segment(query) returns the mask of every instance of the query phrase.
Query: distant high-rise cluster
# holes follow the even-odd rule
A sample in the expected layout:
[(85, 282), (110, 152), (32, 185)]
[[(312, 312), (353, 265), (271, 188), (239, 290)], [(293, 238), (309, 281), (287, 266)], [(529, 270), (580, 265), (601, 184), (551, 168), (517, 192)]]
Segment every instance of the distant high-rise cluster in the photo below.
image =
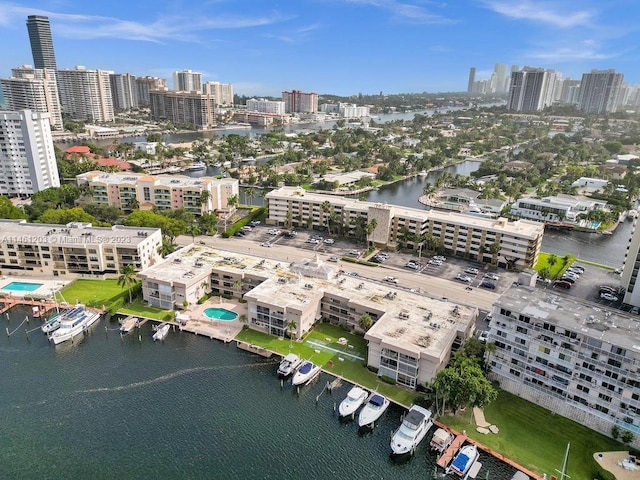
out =
[[(498, 63), (495, 63), (494, 70), (489, 79), (484, 79), (476, 80), (477, 67), (471, 67), (469, 76), (467, 92), (468, 94), (497, 95), (504, 95), (508, 93), (509, 87), (509, 74), (507, 71), (507, 65)], [(515, 68), (517, 71), (517, 66), (511, 66), (511, 72)]]

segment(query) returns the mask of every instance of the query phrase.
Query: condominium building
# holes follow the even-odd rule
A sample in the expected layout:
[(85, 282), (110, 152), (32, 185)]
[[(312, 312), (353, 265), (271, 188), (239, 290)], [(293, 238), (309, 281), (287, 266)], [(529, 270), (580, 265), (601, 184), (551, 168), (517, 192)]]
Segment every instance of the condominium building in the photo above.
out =
[(339, 103), (339, 112), (343, 117), (348, 118), (355, 118), (370, 117), (370, 107), (366, 106), (358, 106), (354, 104)]
[[(377, 245), (396, 249), (401, 242), (409, 248), (418, 249), (421, 241), (417, 239), (430, 235), (440, 242), (441, 247), (453, 255), (459, 255), (483, 262), (491, 262), (514, 268), (529, 268), (535, 265), (540, 251), (544, 229), (541, 223), (525, 220), (510, 222), (503, 218), (495, 219), (451, 212), (429, 211), (392, 205), (364, 202), (354, 199), (308, 192), (298, 187), (282, 187), (268, 193), (265, 197), (268, 205), (268, 223), (280, 226), (325, 229), (329, 228), (340, 229), (342, 233), (353, 237), (375, 218), (375, 227), (368, 236), (368, 240)], [(490, 246), (496, 243), (501, 247), (495, 254), (490, 253)]]
[(185, 91), (149, 91), (151, 113), (151, 117), (155, 120), (163, 120), (168, 121), (176, 125), (182, 125), (187, 124), (194, 125), (200, 129), (212, 128), (215, 124), (215, 99), (210, 95)]
[(249, 112), (255, 112), (271, 114), (278, 115), (285, 115), (285, 102), (281, 101), (274, 101), (263, 99), (248, 99), (246, 103), (246, 110)]
[(141, 107), (146, 107), (150, 106), (150, 99), (149, 92), (158, 90), (163, 91), (167, 91), (167, 80), (156, 77), (146, 76), (144, 77), (136, 77), (135, 81), (137, 90), (138, 104)]
[(317, 93), (305, 93), (298, 90), (291, 91), (282, 91), (282, 98), (285, 104), (285, 113), (317, 113), (318, 109), (318, 97)]
[(567, 222), (576, 223), (579, 219), (579, 215), (587, 216), (589, 212), (596, 211), (606, 211), (608, 202), (584, 197), (561, 194), (561, 195), (545, 197), (540, 199), (530, 198), (522, 198), (517, 200), (512, 206), (509, 213), (516, 216), (546, 222)]
[(594, 70), (589, 73), (583, 74), (581, 83), (578, 109), (586, 113), (605, 113), (614, 112), (618, 107), (623, 79), (623, 74), (617, 73), (613, 69), (605, 70)]
[(129, 74), (110, 74), (109, 76), (111, 91), (113, 105), (115, 109), (128, 110), (138, 108), (138, 92), (135, 75)]
[(508, 109), (512, 111), (525, 112), (539, 111), (553, 103), (554, 92), (557, 75), (553, 70), (547, 70), (540, 68), (525, 67), (520, 71), (512, 72), (509, 92)]
[(474, 87), (475, 87), (476, 67), (471, 67), (469, 71), (468, 83), (467, 92), (469, 94), (476, 93)]
[(202, 82), (202, 74), (198, 72), (194, 72), (190, 70), (184, 70), (182, 71), (175, 71), (173, 74), (173, 90), (177, 91), (192, 92), (203, 93)]
[(224, 83), (209, 81), (204, 84), (203, 93), (213, 96), (216, 106), (234, 106), (234, 97), (233, 84), (229, 83)]
[(48, 113), (35, 112), (28, 110), (19, 111), (0, 111), (0, 194), (12, 197), (19, 196), (28, 196), (51, 187), (59, 187), (60, 183), (52, 138)]
[(497, 350), (488, 357), (491, 368), (491, 377), (501, 383), (499, 387), (607, 435), (614, 426), (634, 433), (636, 447), (640, 446), (640, 321), (618, 310), (610, 310), (598, 305), (546, 290), (522, 286), (512, 286), (494, 303), (488, 341), (495, 343)]
[(109, 122), (115, 120), (111, 89), (110, 76), (113, 72), (101, 70), (88, 70), (81, 65), (72, 70), (66, 69), (57, 71), (59, 93), (63, 111), (72, 118), (97, 122)]
[(225, 212), (229, 210), (228, 199), (239, 194), (239, 184), (237, 179), (227, 178), (217, 179), (210, 177), (193, 178), (185, 176), (153, 176), (144, 174), (128, 173), (111, 173), (96, 171), (92, 171), (76, 176), (78, 185), (88, 183), (91, 188), (93, 202), (115, 206), (124, 210), (160, 208), (158, 209), (174, 209), (183, 208), (189, 212), (198, 215), (216, 210)]
[(117, 275), (123, 266), (131, 264), (138, 270), (146, 269), (161, 259), (158, 249), (162, 241), (161, 229), (152, 228), (128, 227), (117, 225), (110, 228), (94, 227), (88, 223), (70, 223), (66, 225), (55, 225), (28, 223), (24, 220), (0, 220), (0, 270), (4, 273), (42, 277), (90, 277), (103, 278)]
[(63, 129), (62, 113), (58, 93), (56, 73), (50, 69), (35, 69), (28, 65), (12, 69), (12, 77), (0, 80), (6, 104), (9, 110), (30, 110), (43, 113), (48, 113), (51, 126), (59, 130)]
[(33, 15), (29, 15), (26, 22), (35, 69), (42, 69), (46, 68), (55, 71), (57, 68), (52, 38), (49, 20), (47, 16)]
[(621, 285), (625, 288), (624, 303), (640, 308), (640, 284), (637, 289), (638, 277), (640, 270), (640, 230), (636, 219), (634, 227), (626, 249), (623, 268), (620, 280)]
[(359, 322), (362, 316), (368, 315), (374, 324), (364, 336), (369, 342), (367, 361), (369, 366), (400, 384), (412, 388), (432, 380), (437, 372), (446, 366), (453, 348), (473, 333), (477, 309), (361, 279), (339, 275), (334, 266), (325, 263), (316, 257), (291, 264), (249, 255), (243, 255), (199, 245), (191, 245), (170, 255), (163, 261), (141, 272), (143, 297), (150, 305), (162, 308), (173, 308), (195, 303), (207, 293), (222, 294), (246, 300), (249, 327), (281, 337), (288, 335), (288, 326), (292, 321), (297, 325), (296, 337), (302, 336), (320, 321), (332, 322), (353, 330), (364, 332)]

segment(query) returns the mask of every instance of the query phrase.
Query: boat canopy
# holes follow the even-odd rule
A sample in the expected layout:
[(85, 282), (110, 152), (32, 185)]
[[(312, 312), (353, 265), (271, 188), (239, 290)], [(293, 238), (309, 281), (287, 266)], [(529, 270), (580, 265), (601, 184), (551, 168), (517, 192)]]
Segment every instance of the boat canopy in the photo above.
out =
[(405, 425), (411, 429), (416, 430), (422, 422), (425, 417), (424, 413), (414, 410), (410, 410), (404, 420)]
[(385, 399), (383, 396), (379, 395), (375, 394), (377, 395), (373, 395), (369, 402), (370, 403), (373, 405), (380, 407), (384, 405)]
[(432, 441), (438, 444), (444, 444), (449, 439), (450, 435), (447, 431), (441, 428), (437, 430), (436, 431), (433, 436)]
[(465, 453), (459, 453), (454, 460), (452, 465), (456, 470), (460, 471), (464, 471), (470, 459)]
[(301, 368), (300, 368), (299, 372), (303, 374), (309, 373), (312, 369), (313, 368), (313, 364), (310, 362), (305, 362)]

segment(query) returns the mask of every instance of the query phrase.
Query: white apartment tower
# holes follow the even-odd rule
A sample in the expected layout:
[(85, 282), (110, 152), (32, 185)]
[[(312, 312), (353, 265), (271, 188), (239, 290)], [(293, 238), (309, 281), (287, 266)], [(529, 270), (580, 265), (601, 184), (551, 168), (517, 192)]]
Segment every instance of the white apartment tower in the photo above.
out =
[(233, 106), (234, 102), (234, 97), (233, 84), (229, 83), (224, 84), (224, 83), (209, 81), (204, 84), (203, 94), (210, 95), (214, 98), (215, 106)]
[(246, 105), (247, 111), (252, 112), (256, 112), (279, 115), (285, 115), (285, 102), (279, 101), (274, 101), (263, 99), (248, 99)]
[(49, 119), (52, 127), (62, 130), (63, 124), (55, 71), (50, 69), (35, 69), (28, 65), (12, 69), (12, 78), (0, 79), (1, 84), (8, 110), (29, 110), (50, 114)]
[(173, 90), (177, 91), (181, 91), (202, 93), (203, 90), (202, 85), (202, 74), (200, 73), (189, 70), (185, 70), (181, 71), (175, 71), (173, 74)]
[(508, 109), (512, 111), (523, 112), (529, 112), (538, 111), (552, 104), (557, 73), (553, 71), (540, 68), (525, 67), (520, 71), (512, 72), (509, 92)]
[(135, 76), (131, 74), (109, 74), (112, 98), (114, 109), (127, 110), (138, 108), (138, 93)]
[(101, 70), (88, 70), (82, 66), (78, 66), (73, 70), (58, 70), (58, 85), (63, 112), (76, 119), (87, 120), (95, 122), (110, 122), (114, 120), (114, 111), (111, 91), (110, 76), (113, 72)]
[(137, 77), (135, 80), (137, 90), (138, 104), (141, 107), (146, 107), (150, 106), (150, 100), (149, 91), (167, 91), (167, 81), (161, 78), (148, 76), (144, 77)]
[(59, 187), (60, 185), (48, 113), (36, 112), (29, 110), (19, 111), (0, 111), (0, 194), (11, 197), (22, 196), (28, 196), (51, 187)]
[(607, 70), (593, 70), (589, 73), (583, 74), (581, 83), (578, 109), (586, 113), (606, 113), (615, 111), (618, 105), (621, 88), (623, 80), (623, 74), (617, 73), (612, 69)]

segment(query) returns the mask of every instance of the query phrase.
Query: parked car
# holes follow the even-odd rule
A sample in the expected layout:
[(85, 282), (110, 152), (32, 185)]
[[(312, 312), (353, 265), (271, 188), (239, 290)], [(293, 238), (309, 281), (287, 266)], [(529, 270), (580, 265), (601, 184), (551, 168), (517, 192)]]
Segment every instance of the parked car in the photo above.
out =
[(255, 227), (261, 224), (261, 222), (257, 220), (254, 220), (249, 223), (250, 226)]
[(569, 277), (574, 279), (575, 280), (579, 279), (580, 277), (579, 275), (571, 272), (564, 272), (562, 276), (565, 277)]
[(636, 306), (634, 306), (630, 311), (630, 313), (636, 315), (640, 314), (640, 307)]
[(460, 281), (468, 283), (471, 283), (472, 281), (472, 280), (469, 276), (462, 274), (458, 274), (455, 278)]
[(579, 265), (571, 265), (569, 268), (569, 269), (579, 271), (584, 274), (585, 268)]
[(325, 239), (324, 238), (324, 243), (328, 245), (332, 245), (336, 242), (333, 239), (329, 238)]
[(480, 287), (489, 289), (494, 290), (496, 289), (496, 285), (494, 283), (486, 281), (484, 281), (480, 283)]
[(392, 283), (398, 284), (399, 282), (399, 280), (397, 278), (389, 276), (386, 276), (382, 279), (385, 281)]
[(328, 258), (328, 261), (331, 262), (337, 262), (339, 261), (338, 257), (334, 256), (332, 256)]
[(243, 231), (247, 232), (252, 231), (252, 227), (250, 226), (243, 226), (241, 229), (241, 231)]
[(573, 284), (569, 282), (564, 280), (556, 280), (553, 284), (554, 287), (559, 287), (567, 289), (570, 289), (572, 285)]
[(574, 284), (576, 280), (575, 279), (570, 277), (563, 276), (559, 279), (562, 281), (565, 281), (570, 283), (573, 284)]
[(486, 273), (482, 276), (485, 278), (496, 281), (499, 280), (499, 276), (495, 274), (491, 273)]
[(602, 284), (599, 288), (599, 292), (602, 293), (606, 293), (615, 294), (617, 293), (617, 289), (611, 286), (603, 285)]
[(441, 261), (441, 262), (445, 262), (447, 259), (446, 257), (442, 256), (434, 256), (433, 259)]
[(361, 254), (361, 252), (356, 250), (352, 250), (349, 252), (349, 256), (355, 257), (359, 257)]
[(429, 265), (441, 266), (442, 265), (442, 261), (431, 258), (428, 262)]
[(318, 240), (313, 238), (309, 238), (306, 242), (307, 243), (314, 244), (318, 244), (321, 242)]
[(600, 293), (600, 298), (611, 302), (615, 302), (618, 301), (618, 297), (612, 294), (604, 292), (606, 293)]
[(485, 343), (487, 340), (489, 335), (489, 331), (482, 331), (478, 337), (478, 340), (483, 343)]
[(264, 242), (260, 244), (262, 245), (260, 246), (265, 247), (271, 247), (271, 243), (269, 242)]
[(277, 229), (270, 229), (269, 231), (268, 229), (268, 234), (271, 235), (280, 235), (281, 231)]
[(464, 270), (464, 272), (473, 275), (477, 275), (479, 272), (479, 270), (475, 268), (468, 268)]
[(420, 268), (420, 264), (419, 264), (415, 262), (408, 262), (405, 266), (405, 267), (410, 268), (416, 270)]

